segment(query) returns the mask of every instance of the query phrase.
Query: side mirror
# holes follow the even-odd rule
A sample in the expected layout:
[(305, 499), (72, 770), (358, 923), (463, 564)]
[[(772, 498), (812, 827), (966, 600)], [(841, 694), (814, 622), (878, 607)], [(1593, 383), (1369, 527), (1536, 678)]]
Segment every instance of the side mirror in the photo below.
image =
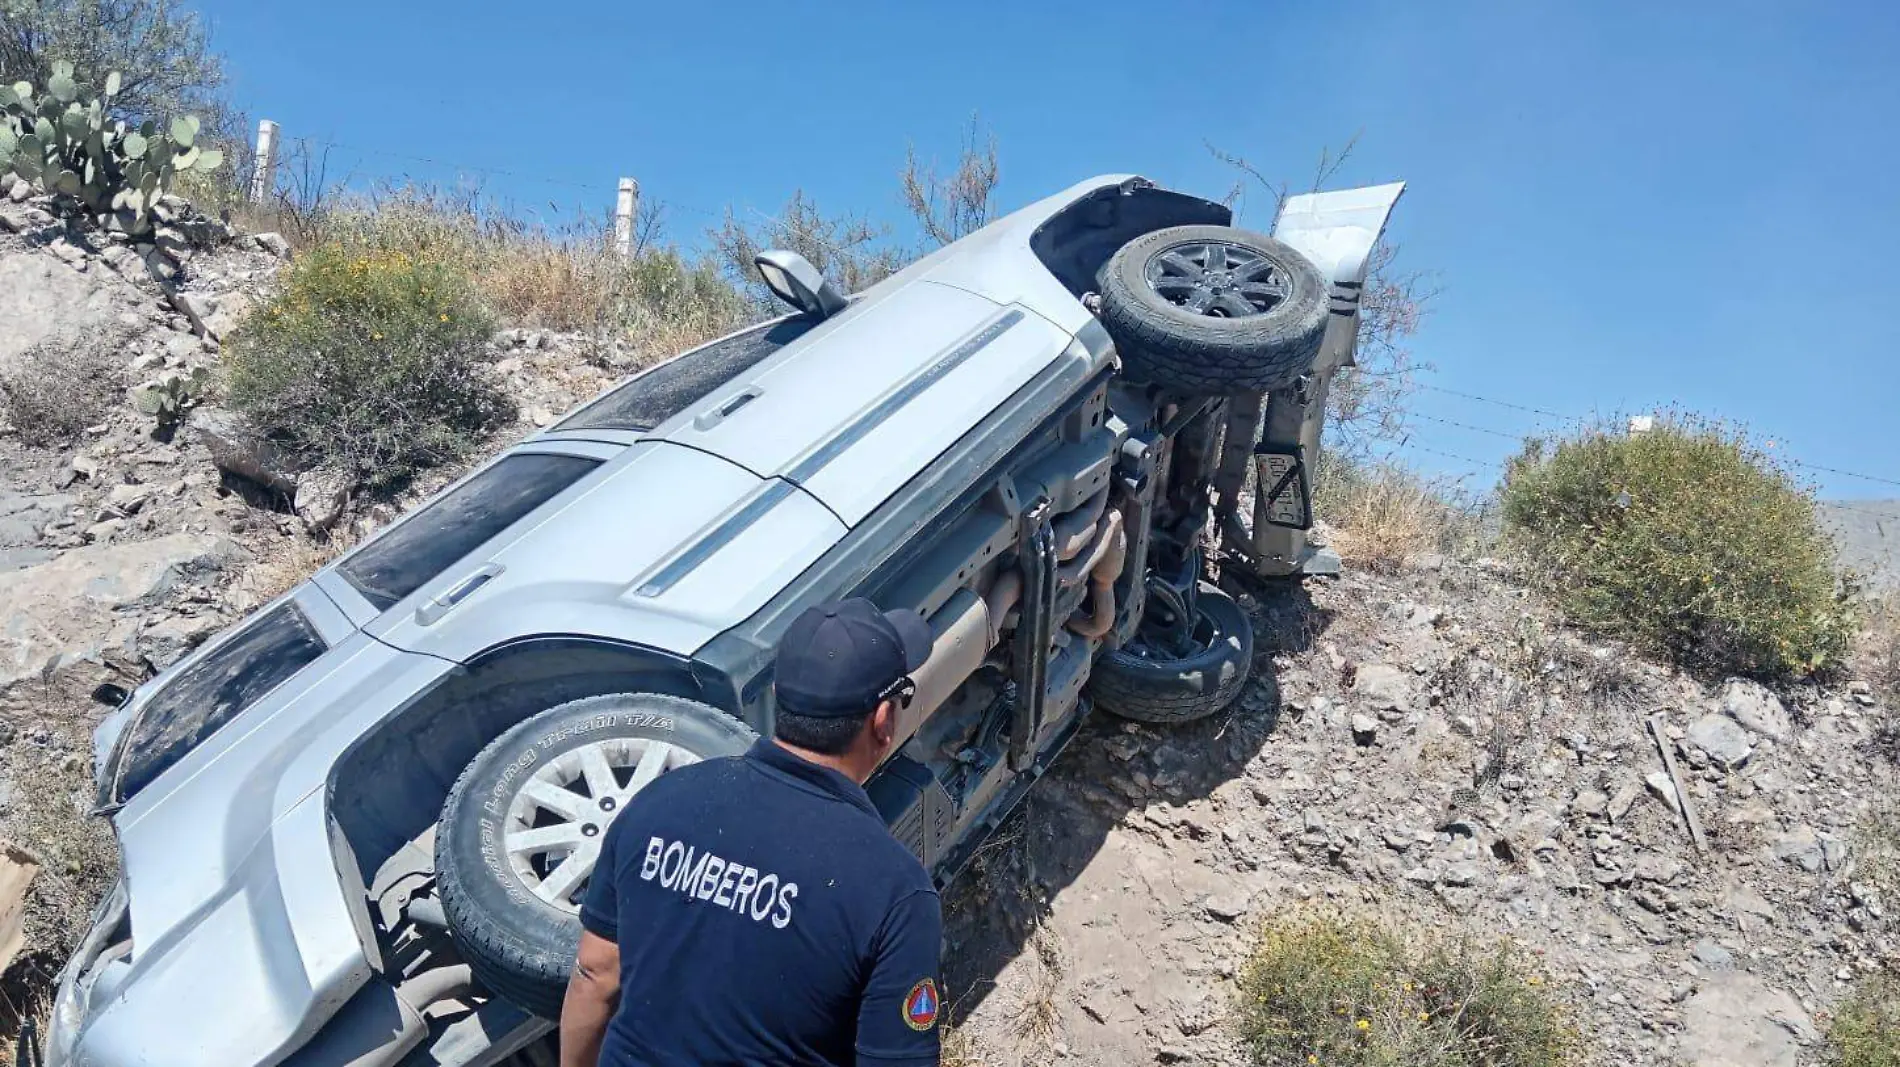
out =
[(795, 308), (818, 318), (827, 318), (844, 309), (848, 302), (845, 296), (803, 257), (791, 251), (774, 249), (761, 252), (755, 258), (755, 266), (768, 288), (783, 301)]
[(112, 683), (103, 683), (95, 688), (91, 694), (91, 699), (100, 704), (114, 708), (122, 707), (129, 699), (131, 692), (122, 686)]

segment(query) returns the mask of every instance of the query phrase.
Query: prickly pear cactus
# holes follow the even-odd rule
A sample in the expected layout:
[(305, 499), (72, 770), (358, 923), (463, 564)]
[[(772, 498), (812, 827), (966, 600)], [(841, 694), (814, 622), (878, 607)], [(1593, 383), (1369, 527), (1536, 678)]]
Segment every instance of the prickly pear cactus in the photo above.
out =
[(135, 127), (109, 117), (107, 108), (121, 86), (120, 74), (111, 72), (99, 97), (82, 103), (71, 65), (61, 62), (41, 93), (26, 81), (0, 87), (0, 170), (35, 182), (54, 195), (69, 213), (90, 215), (99, 225), (137, 237), (150, 234), (154, 225), (152, 209), (179, 173), (190, 170), (210, 173), (223, 163), (220, 150), (196, 145), (201, 123), (193, 116), (176, 116), (163, 128), (150, 119)]

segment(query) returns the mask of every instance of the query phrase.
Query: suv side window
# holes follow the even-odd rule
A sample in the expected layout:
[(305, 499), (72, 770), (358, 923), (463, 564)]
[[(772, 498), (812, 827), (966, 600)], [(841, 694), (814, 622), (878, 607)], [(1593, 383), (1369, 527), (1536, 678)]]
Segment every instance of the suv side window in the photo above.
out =
[(336, 571), (379, 610), (387, 609), (584, 476), (599, 464), (598, 460), (578, 456), (526, 453), (507, 456), (342, 561)]
[(766, 358), (810, 330), (817, 322), (799, 315), (756, 326), (681, 355), (644, 372), (587, 405), (555, 426), (554, 430), (613, 429), (645, 433), (751, 369)]
[(323, 654), (327, 647), (295, 604), (288, 601), (243, 625), (232, 637), (172, 679), (146, 703), (128, 729), (116, 798), (121, 801), (133, 796), (216, 731)]

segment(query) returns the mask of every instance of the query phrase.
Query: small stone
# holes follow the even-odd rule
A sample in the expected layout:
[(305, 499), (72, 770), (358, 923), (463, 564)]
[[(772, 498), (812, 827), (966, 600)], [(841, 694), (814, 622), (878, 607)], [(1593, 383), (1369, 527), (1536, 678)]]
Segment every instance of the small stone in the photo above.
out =
[(1223, 922), (1233, 922), (1246, 914), (1249, 900), (1243, 893), (1213, 895), (1203, 902), (1203, 908), (1210, 917)]
[(546, 407), (537, 407), (531, 411), (530, 416), (532, 423), (537, 427), (545, 427), (554, 421), (556, 417), (555, 413)]
[(1667, 856), (1651, 852), (1639, 856), (1633, 867), (1634, 876), (1639, 880), (1658, 883), (1668, 883), (1674, 881), (1681, 873), (1684, 867), (1681, 863)]
[(288, 260), (291, 255), (291, 247), (286, 239), (276, 232), (266, 232), (253, 235), (252, 239), (258, 248), (280, 259)]
[(1406, 671), (1387, 663), (1365, 663), (1358, 667), (1352, 686), (1353, 692), (1363, 698), (1376, 710), (1394, 709), (1411, 710), (1411, 681)]
[(330, 468), (319, 468), (298, 474), (295, 480), (293, 495), (293, 509), (308, 529), (315, 533), (330, 530), (343, 516), (355, 486), (355, 479), (343, 471)]
[(1470, 886), (1476, 883), (1484, 871), (1476, 861), (1465, 861), (1449, 865), (1445, 870), (1441, 880), (1444, 885), (1460, 887)]
[(1600, 816), (1606, 812), (1610, 799), (1608, 795), (1596, 789), (1587, 789), (1578, 793), (1571, 803), (1571, 810), (1573, 814), (1592, 818)]
[(1372, 745), (1376, 739), (1378, 727), (1377, 721), (1364, 713), (1354, 713), (1351, 717), (1350, 724), (1354, 743), (1361, 747), (1366, 747)]
[(1606, 812), (1612, 821), (1620, 823), (1625, 819), (1635, 802), (1642, 794), (1643, 784), (1631, 781), (1624, 784), (1609, 801), (1606, 807)]
[(1781, 835), (1774, 844), (1773, 852), (1776, 857), (1811, 873), (1819, 873), (1823, 868), (1825, 861), (1822, 841), (1812, 827), (1802, 826)]
[(1748, 733), (1732, 719), (1722, 715), (1710, 714), (1697, 719), (1687, 730), (1687, 741), (1724, 769), (1733, 770), (1745, 764), (1753, 750)]
[(1659, 770), (1649, 773), (1645, 778), (1645, 783), (1650, 791), (1667, 805), (1671, 810), (1679, 815), (1681, 811), (1680, 802), (1673, 782), (1667, 772)]
[(108, 505), (125, 515), (135, 514), (154, 493), (156, 487), (146, 484), (122, 484), (113, 487), (108, 494)]
[(1434, 885), (1437, 880), (1436, 876), (1428, 867), (1421, 865), (1405, 872), (1402, 876), (1405, 880), (1419, 885), (1428, 887)]

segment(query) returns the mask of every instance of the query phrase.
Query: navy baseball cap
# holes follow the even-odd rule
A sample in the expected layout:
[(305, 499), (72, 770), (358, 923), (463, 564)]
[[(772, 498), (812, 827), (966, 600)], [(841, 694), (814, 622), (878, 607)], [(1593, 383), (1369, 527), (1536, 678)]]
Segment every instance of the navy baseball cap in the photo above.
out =
[(776, 660), (775, 684), (779, 706), (792, 713), (815, 717), (842, 717), (866, 714), (875, 707), (884, 691), (926, 662), (933, 645), (929, 625), (914, 611), (882, 612), (866, 598), (853, 598), (809, 608), (792, 622), (781, 639)]

